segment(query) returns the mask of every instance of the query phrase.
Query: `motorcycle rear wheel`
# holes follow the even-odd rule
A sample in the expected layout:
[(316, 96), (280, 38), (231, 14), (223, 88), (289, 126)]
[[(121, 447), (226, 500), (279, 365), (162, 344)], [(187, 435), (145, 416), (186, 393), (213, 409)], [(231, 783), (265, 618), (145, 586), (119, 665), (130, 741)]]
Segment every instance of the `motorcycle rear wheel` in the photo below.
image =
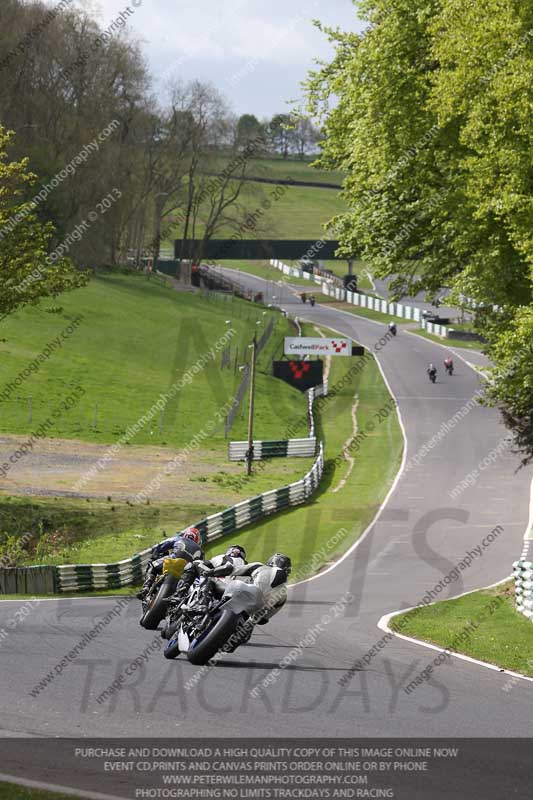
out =
[(141, 626), (149, 630), (156, 630), (159, 624), (166, 615), (167, 609), (167, 605), (164, 601), (173, 594), (177, 585), (177, 580), (172, 574), (167, 574), (164, 579), (160, 587), (140, 621)]

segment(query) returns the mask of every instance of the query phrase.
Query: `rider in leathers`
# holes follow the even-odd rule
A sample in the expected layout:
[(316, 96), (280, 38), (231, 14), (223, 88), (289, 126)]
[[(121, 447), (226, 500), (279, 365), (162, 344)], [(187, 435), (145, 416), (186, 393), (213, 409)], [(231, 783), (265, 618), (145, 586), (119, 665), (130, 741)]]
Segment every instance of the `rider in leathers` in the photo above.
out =
[(176, 589), (176, 595), (181, 597), (185, 596), (197, 577), (204, 575), (214, 578), (222, 579), (230, 577), (238, 570), (247, 565), (245, 549), (238, 545), (231, 545), (224, 554), (220, 554), (209, 560), (194, 560), (186, 567)]
[(200, 534), (197, 528), (191, 526), (183, 532), (160, 543), (153, 549), (152, 558), (147, 570), (143, 587), (137, 594), (137, 597), (143, 601), (157, 577), (161, 574), (165, 558), (171, 556), (182, 558), (192, 563), (196, 559), (203, 559), (203, 553), (200, 542), (201, 542)]

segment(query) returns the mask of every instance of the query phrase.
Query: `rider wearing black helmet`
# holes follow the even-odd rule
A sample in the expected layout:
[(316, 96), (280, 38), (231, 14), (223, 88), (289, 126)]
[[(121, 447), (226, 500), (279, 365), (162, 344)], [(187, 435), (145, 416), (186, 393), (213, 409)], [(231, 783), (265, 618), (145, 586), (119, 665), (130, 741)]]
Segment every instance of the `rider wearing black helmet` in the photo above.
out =
[[(271, 575), (269, 580), (269, 584), (265, 588), (264, 577), (261, 581), (263, 590), (267, 601), (264, 610), (254, 616), (256, 624), (264, 625), (284, 606), (287, 600), (287, 581), (292, 569), (292, 565), (290, 557), (281, 553), (275, 553), (269, 558), (264, 566), (271, 567)], [(263, 564), (254, 564), (250, 576), (254, 582), (254, 574)]]
[(275, 553), (267, 560), (266, 565), (272, 567), (276, 567), (281, 570), (284, 574), (287, 579), (292, 570), (292, 563), (290, 557), (280, 553)]

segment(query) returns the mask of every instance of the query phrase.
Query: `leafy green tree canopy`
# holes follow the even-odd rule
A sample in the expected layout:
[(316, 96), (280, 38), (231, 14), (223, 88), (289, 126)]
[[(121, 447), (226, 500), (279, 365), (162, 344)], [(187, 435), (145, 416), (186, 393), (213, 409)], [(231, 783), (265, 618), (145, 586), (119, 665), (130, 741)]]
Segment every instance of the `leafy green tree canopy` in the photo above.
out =
[(33, 202), (24, 200), (28, 190), (36, 181), (36, 176), (28, 171), (28, 159), (9, 161), (8, 148), (12, 133), (5, 131), (0, 125), (0, 318), (9, 315), (25, 304), (36, 304), (41, 298), (54, 296), (83, 284), (86, 279), (82, 273), (78, 273), (67, 258), (55, 258), (53, 253), (49, 253), (49, 246), (54, 230), (51, 224), (38, 222)]
[(532, 335), (533, 211), (533, 5), (513, 0), (361, 0), (357, 5), (367, 27), (361, 35), (322, 28), (337, 48), (333, 61), (310, 74), (307, 84), (308, 110), (320, 118), (326, 135), (320, 165), (347, 171), (343, 194), (351, 210), (333, 221), (345, 256), (358, 255), (371, 262), (378, 275), (389, 278), (398, 296), (424, 289), (433, 294), (445, 285), (451, 288), (456, 301), (461, 293), (479, 302), (504, 309), (483, 317), (483, 327), (489, 338), (489, 353), (495, 361), (495, 381), (487, 395), (501, 407), (526, 460), (533, 459), (533, 367), (528, 343)]

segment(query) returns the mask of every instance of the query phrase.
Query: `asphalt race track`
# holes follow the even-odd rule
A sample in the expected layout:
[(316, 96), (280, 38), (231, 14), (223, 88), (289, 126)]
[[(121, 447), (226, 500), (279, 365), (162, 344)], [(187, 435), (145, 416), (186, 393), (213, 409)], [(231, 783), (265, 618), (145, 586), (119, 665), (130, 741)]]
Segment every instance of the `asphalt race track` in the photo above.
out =
[[(1, 682), (0, 695), (2, 736), (89, 736), (360, 737), (528, 737), (531, 732), (531, 681), (517, 680), (511, 691), (502, 691), (510, 676), (459, 658), (450, 658), (410, 695), (402, 689), (436, 656), (433, 650), (394, 637), (343, 687), (338, 682), (348, 669), (386, 635), (377, 627), (381, 617), (399, 609), (414, 606), (498, 525), (504, 530), (439, 598), (464, 592), (505, 579), (519, 554), (528, 520), (531, 474), (526, 469), (514, 474), (519, 461), (507, 452), (482, 472), (479, 480), (453, 501), (448, 494), (466, 474), (475, 469), (506, 435), (495, 410), (476, 407), (419, 463), (405, 470), (405, 465), (442, 425), (470, 400), (480, 386), (477, 373), (457, 357), (454, 377), (446, 379), (440, 370), (437, 385), (430, 385), (425, 372), (428, 361), (442, 363), (444, 348), (402, 330), (376, 354), (399, 407), (408, 445), (403, 471), (373, 527), (359, 545), (328, 571), (291, 591), (288, 609), (238, 651), (185, 688), (199, 670), (182, 659), (170, 663), (161, 656), (159, 635), (138, 627), (139, 603), (133, 600), (63, 671), (54, 667), (113, 606), (117, 598), (39, 601), (0, 643)], [(351, 337), (373, 350), (387, 327), (325, 306), (304, 306), (284, 288), (283, 307)], [(255, 697), (250, 692), (348, 591), (354, 596), (345, 613), (329, 622), (313, 644)], [(145, 662), (110, 699), (98, 704), (98, 697), (144, 651)], [(0, 629), (5, 628), (28, 601), (0, 602)], [(280, 286), (241, 273), (241, 280), (273, 297)], [(51, 671), (55, 677), (33, 696), (29, 693)], [(19, 768), (4, 761), (1, 772), (14, 774)], [(338, 529), (351, 521), (339, 519)]]

